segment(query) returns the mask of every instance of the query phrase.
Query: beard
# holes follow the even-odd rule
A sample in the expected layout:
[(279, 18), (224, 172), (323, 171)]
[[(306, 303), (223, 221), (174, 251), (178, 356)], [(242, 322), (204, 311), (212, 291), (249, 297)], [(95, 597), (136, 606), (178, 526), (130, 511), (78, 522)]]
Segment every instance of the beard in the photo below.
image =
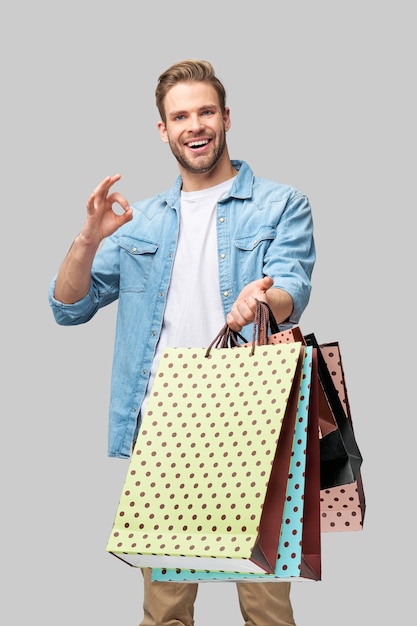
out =
[(226, 133), (223, 131), (218, 145), (210, 156), (202, 156), (192, 160), (187, 158), (187, 156), (173, 143), (169, 139), (169, 145), (172, 153), (178, 162), (180, 166), (188, 172), (194, 174), (198, 174), (210, 172), (218, 162), (222, 156), (226, 147)]

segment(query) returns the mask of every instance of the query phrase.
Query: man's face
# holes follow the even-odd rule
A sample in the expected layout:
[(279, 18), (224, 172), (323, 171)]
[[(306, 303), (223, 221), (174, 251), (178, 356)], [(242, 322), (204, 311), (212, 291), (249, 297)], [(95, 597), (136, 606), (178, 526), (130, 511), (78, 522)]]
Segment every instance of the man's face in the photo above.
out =
[(230, 117), (228, 107), (222, 115), (216, 91), (209, 83), (199, 82), (184, 82), (176, 85), (169, 90), (164, 101), (166, 116), (166, 124), (159, 122), (158, 126), (162, 140), (169, 143), (172, 152), (181, 167), (188, 172), (193, 174), (206, 173), (212, 171), (225, 152), (226, 142), (225, 134), (230, 127)]

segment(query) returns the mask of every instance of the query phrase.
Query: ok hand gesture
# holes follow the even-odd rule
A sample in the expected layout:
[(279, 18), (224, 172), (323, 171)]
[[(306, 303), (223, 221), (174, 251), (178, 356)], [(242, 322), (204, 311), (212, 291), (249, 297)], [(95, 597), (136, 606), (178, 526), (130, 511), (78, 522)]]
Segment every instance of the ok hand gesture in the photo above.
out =
[[(106, 237), (112, 234), (121, 226), (131, 220), (133, 216), (133, 212), (128, 202), (124, 196), (117, 192), (110, 193), (111, 188), (121, 177), (120, 173), (115, 175), (106, 177), (94, 190), (87, 201), (87, 216), (82, 229), (81, 234), (85, 242), (98, 244)], [(118, 204), (124, 211), (120, 214), (113, 211), (113, 204)]]

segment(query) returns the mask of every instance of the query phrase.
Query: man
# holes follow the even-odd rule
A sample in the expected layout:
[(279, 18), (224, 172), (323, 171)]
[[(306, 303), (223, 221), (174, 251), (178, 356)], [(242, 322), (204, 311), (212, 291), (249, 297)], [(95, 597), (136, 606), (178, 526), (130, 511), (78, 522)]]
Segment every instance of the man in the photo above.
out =
[[(166, 346), (207, 347), (226, 321), (232, 330), (243, 331), (250, 338), (256, 299), (267, 301), (283, 330), (297, 323), (309, 300), (315, 255), (311, 209), (307, 198), (292, 187), (256, 177), (246, 162), (230, 159), (226, 139), (231, 123), (224, 87), (207, 61), (186, 60), (175, 64), (160, 75), (156, 91), (156, 103), (161, 117), (158, 127), (162, 141), (168, 144), (178, 163), (180, 175), (170, 190), (131, 206), (125, 197), (111, 188), (121, 179), (119, 174), (105, 178), (88, 198), (86, 219), (50, 286), (50, 301), (57, 323), (67, 325), (85, 323), (102, 307), (118, 299), (118, 313), (111, 388), (108, 456), (129, 458), (138, 433), (161, 353)], [(197, 584), (151, 581), (151, 570), (144, 569), (144, 618), (140, 626), (192, 626)], [(237, 583), (240, 607), (246, 626), (294, 626), (289, 583), (275, 583)], [(121, 207), (122, 213), (112, 211), (115, 203)]]

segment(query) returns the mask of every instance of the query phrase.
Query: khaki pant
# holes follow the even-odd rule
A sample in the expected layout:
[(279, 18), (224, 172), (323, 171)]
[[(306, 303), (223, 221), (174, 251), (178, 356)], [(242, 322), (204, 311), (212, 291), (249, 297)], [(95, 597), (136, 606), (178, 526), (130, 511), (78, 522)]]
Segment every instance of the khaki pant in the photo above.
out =
[[(198, 583), (176, 583), (151, 581), (151, 569), (142, 569), (144, 580), (144, 618), (139, 626), (194, 626), (194, 603), (197, 595)], [(246, 583), (237, 583), (239, 603), (245, 626), (295, 626), (292, 607), (290, 599), (290, 583), (285, 582), (267, 583)]]

